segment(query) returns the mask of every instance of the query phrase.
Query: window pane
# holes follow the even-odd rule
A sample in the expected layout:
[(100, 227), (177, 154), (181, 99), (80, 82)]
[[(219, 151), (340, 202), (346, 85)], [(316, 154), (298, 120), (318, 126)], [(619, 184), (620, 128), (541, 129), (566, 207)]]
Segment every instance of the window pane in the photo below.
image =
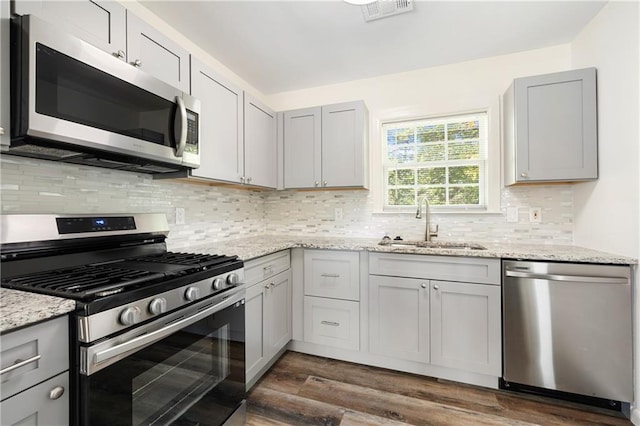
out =
[(441, 161), (445, 159), (445, 143), (441, 143), (437, 144), (418, 145), (418, 155), (417, 161), (420, 162), (437, 161)]
[(445, 139), (444, 124), (437, 125), (427, 125), (416, 128), (417, 138), (418, 142), (427, 142), (442, 141)]
[(479, 205), (479, 186), (472, 186), (470, 187), (453, 187), (449, 189), (449, 204), (455, 205), (464, 204)]
[(389, 129), (387, 132), (387, 145), (409, 144), (414, 142), (414, 132), (412, 127), (406, 127), (408, 128), (394, 129)]
[(415, 205), (414, 190), (413, 188), (402, 188), (398, 189), (388, 189), (388, 205)]
[(421, 201), (422, 197), (426, 195), (430, 205), (446, 205), (446, 191), (444, 187), (431, 187), (427, 188), (418, 188), (418, 200)]
[(460, 184), (479, 183), (479, 166), (459, 166), (457, 167), (449, 167), (449, 184)]
[(411, 145), (412, 146), (399, 146), (391, 148), (388, 153), (388, 159), (395, 163), (405, 163), (414, 161), (415, 153), (415, 146)]
[(480, 155), (479, 145), (479, 141), (475, 141), (455, 142), (450, 142), (448, 146), (449, 150), (448, 159), (452, 160), (463, 159), (479, 159)]
[(479, 130), (479, 123), (476, 119), (476, 121), (468, 121), (451, 123), (447, 125), (448, 135), (448, 140), (470, 139), (475, 138), (479, 138), (480, 133)]
[(428, 168), (418, 169), (417, 177), (419, 186), (420, 185), (446, 184), (446, 171), (445, 167), (439, 167), (437, 168)]

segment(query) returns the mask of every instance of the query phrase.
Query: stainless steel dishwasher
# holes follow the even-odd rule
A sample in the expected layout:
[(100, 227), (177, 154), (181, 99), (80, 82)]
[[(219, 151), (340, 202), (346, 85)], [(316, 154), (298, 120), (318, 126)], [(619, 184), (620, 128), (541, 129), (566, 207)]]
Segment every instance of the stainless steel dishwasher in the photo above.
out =
[(633, 401), (632, 358), (632, 301), (631, 268), (627, 266), (511, 261), (503, 261), (503, 379), (500, 386), (506, 389), (521, 390), (544, 394), (564, 393), (576, 394), (587, 397), (585, 402), (612, 408)]

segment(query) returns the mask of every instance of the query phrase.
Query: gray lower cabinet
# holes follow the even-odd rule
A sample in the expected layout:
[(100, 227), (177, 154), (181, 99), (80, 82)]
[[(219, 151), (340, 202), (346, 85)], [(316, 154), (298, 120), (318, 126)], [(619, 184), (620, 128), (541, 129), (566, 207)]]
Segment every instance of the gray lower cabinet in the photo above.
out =
[(1, 425), (34, 425), (61, 426), (69, 424), (69, 362), (68, 317), (64, 316), (6, 334), (0, 337), (1, 353), (0, 358), (1, 376), (0, 399)]
[(378, 355), (382, 355), (398, 359), (428, 363), (430, 355), (429, 348), (429, 296), (428, 281), (419, 279), (393, 277), (385, 276), (370, 276), (369, 281), (370, 296), (369, 303), (369, 332), (370, 352)]
[(530, 182), (582, 181), (598, 178), (597, 157), (597, 123), (596, 68), (582, 69), (515, 79), (503, 96), (504, 124), (504, 145), (505, 185)]
[(283, 136), (284, 152), (284, 188), (318, 188), (355, 187), (364, 188), (368, 187), (368, 140), (367, 136), (368, 112), (362, 100), (343, 103), (288, 111), (284, 112)]
[(371, 253), (369, 271), (370, 292), (369, 297), (369, 340), (371, 353), (397, 359), (420, 362), (461, 371), (499, 377), (501, 373), (501, 320), (500, 263), (499, 259)]
[[(245, 353), (247, 390), (251, 387), (272, 364), (281, 350), (285, 347), (292, 337), (291, 305), (291, 275), (289, 255), (289, 251), (285, 251), (247, 262), (245, 274), (248, 286), (245, 299), (245, 311), (246, 349)], [(254, 281), (258, 276), (261, 281)]]

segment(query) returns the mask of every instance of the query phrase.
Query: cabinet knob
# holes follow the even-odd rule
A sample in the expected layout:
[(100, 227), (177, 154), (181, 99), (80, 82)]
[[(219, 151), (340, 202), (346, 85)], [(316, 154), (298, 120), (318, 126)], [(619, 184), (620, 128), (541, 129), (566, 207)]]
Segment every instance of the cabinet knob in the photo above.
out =
[(245, 182), (245, 178), (246, 177), (242, 176), (240, 178), (240, 183), (244, 184)]
[(525, 178), (529, 175), (525, 172), (522, 172), (521, 175), (521, 177)]
[(49, 392), (49, 398), (52, 400), (56, 400), (60, 398), (64, 393), (65, 391), (64, 387), (60, 386), (58, 386), (54, 388)]
[(114, 56), (122, 60), (125, 60), (125, 56), (126, 56), (124, 51), (122, 50), (118, 50), (118, 51), (113, 53)]
[(319, 185), (319, 181), (315, 181), (314, 184), (317, 188)]
[(252, 179), (253, 178), (249, 177), (246, 179), (247, 183), (251, 183)]
[(264, 285), (265, 290), (266, 289), (269, 289), (270, 288), (270, 284), (268, 284)]
[(130, 64), (137, 68), (139, 68), (143, 65), (142, 64), (140, 59), (137, 59), (135, 60)]
[(326, 188), (327, 184), (327, 181), (325, 181), (327, 180), (323, 181), (323, 186), (325, 186)]
[(433, 287), (436, 291), (437, 289), (438, 291), (439, 287), (438, 285), (434, 285)]
[(4, 135), (5, 133), (4, 128), (2, 127), (0, 127), (0, 135)]
[(427, 288), (427, 284), (423, 283), (421, 285), (422, 288)]

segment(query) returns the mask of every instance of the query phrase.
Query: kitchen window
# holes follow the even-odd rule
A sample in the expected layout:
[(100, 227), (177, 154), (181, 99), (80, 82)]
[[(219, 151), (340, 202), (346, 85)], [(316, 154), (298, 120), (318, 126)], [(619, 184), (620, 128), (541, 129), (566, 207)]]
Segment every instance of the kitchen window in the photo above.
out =
[(425, 195), (434, 209), (459, 210), (479, 209), (486, 208), (488, 135), (487, 112), (483, 111), (469, 114), (384, 123), (382, 127), (383, 144), (384, 196), (384, 211), (402, 211), (415, 206)]

